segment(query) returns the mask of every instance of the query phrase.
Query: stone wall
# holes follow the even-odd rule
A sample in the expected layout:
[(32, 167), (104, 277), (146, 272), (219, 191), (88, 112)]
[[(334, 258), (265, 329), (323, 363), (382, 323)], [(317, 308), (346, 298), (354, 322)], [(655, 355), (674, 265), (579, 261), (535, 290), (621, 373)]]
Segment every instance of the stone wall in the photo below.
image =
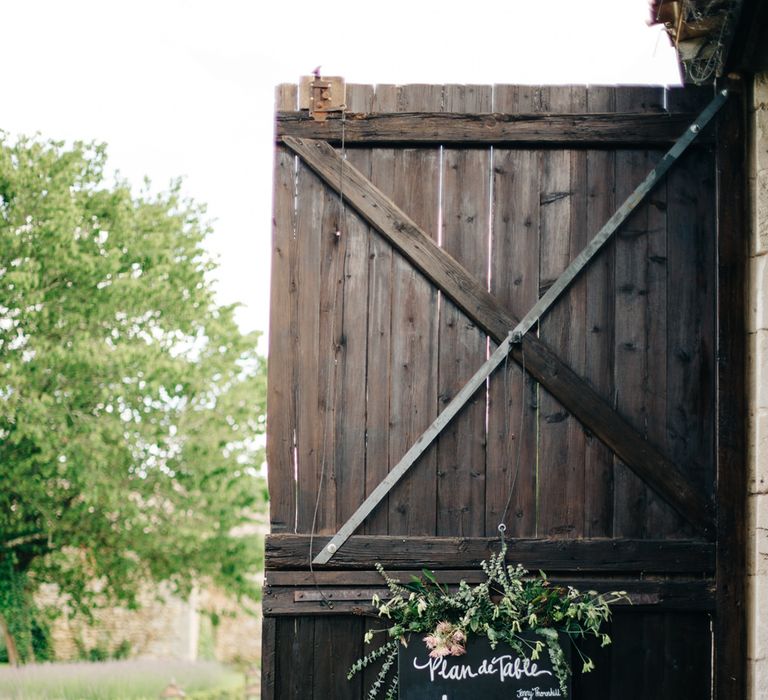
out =
[(748, 686), (752, 700), (768, 698), (768, 72), (755, 77), (750, 116), (750, 188), (751, 226), (748, 263), (749, 267), (747, 337), (749, 406), (748, 427), (748, 551), (747, 555), (748, 635)]
[[(148, 587), (139, 594), (140, 609), (132, 610), (121, 607), (107, 608), (95, 611), (92, 624), (81, 616), (71, 617), (63, 615), (56, 618), (51, 627), (51, 635), (54, 655), (57, 660), (74, 660), (92, 654), (114, 655), (122, 645), (130, 658), (163, 658), (185, 660), (194, 660), (197, 656), (200, 623), (196, 592), (186, 602), (162, 589)], [(45, 587), (38, 596), (38, 604), (65, 607), (65, 603), (58, 599), (55, 587)]]
[[(147, 587), (139, 596), (141, 607), (137, 610), (116, 607), (95, 611), (93, 624), (81, 617), (70, 618), (63, 614), (55, 620), (51, 628), (54, 657), (58, 660), (76, 660), (95, 651), (112, 656), (122, 645), (127, 646), (128, 658), (195, 660), (202, 655), (223, 662), (253, 663), (259, 661), (261, 650), (261, 616), (246, 615), (234, 600), (215, 588), (194, 591), (189, 600), (183, 600), (170, 594), (162, 588)], [(57, 596), (55, 587), (46, 587), (38, 596), (39, 605), (64, 605)], [(251, 602), (248, 607), (255, 608), (256, 604)]]

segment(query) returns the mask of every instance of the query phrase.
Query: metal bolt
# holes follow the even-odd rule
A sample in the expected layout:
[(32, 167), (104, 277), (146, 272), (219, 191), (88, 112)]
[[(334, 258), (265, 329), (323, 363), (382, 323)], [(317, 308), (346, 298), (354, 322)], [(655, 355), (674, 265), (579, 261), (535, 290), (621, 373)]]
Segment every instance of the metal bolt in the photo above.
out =
[(700, 129), (700, 126), (697, 124), (692, 124), (690, 128), (691, 132), (695, 134), (699, 133)]
[(336, 552), (337, 548), (336, 544), (333, 543), (329, 543), (327, 547), (328, 552), (332, 554)]

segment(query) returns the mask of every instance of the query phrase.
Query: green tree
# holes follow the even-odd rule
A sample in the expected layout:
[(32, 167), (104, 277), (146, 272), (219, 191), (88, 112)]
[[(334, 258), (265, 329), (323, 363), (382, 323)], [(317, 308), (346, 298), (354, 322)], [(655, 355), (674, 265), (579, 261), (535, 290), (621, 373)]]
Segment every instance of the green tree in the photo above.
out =
[(27, 656), (35, 614), (30, 595), (41, 583), (55, 583), (68, 598), (71, 610), (86, 613), (98, 604), (134, 604), (141, 583), (162, 580), (183, 596), (197, 580), (209, 579), (238, 596), (256, 594), (250, 575), (261, 557), (255, 537), (237, 536), (236, 530), (263, 504), (263, 487), (256, 473), (262, 457), (255, 438), (264, 428), (265, 366), (256, 352), (257, 334), (243, 335), (236, 326), (232, 307), (216, 305), (210, 281), (214, 266), (201, 246), (209, 231), (203, 208), (181, 197), (178, 182), (165, 195), (133, 194), (126, 182), (105, 182), (105, 147), (79, 143), (72, 146), (24, 138), (13, 141), (0, 131), (0, 622), (11, 655)]

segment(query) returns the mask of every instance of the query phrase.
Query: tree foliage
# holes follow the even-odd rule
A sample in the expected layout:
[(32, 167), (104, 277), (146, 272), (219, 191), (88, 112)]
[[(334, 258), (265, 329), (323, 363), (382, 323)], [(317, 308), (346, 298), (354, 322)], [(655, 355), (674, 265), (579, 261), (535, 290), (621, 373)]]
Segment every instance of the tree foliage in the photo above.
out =
[[(99, 601), (132, 604), (142, 581), (165, 581), (182, 596), (197, 579), (209, 578), (236, 594), (253, 594), (249, 575), (260, 556), (253, 537), (235, 536), (264, 498), (256, 471), (262, 459), (254, 439), (264, 428), (265, 366), (256, 352), (257, 334), (242, 335), (234, 322), (233, 307), (216, 305), (210, 280), (214, 267), (201, 246), (209, 230), (203, 208), (182, 197), (178, 182), (167, 193), (134, 195), (126, 182), (106, 183), (104, 147), (78, 143), (71, 147), (37, 139), (11, 140), (0, 132), (0, 583), (0, 614), (9, 628), (21, 628), (29, 607), (8, 591), (33, 589), (43, 582), (56, 583), (74, 610), (86, 611)], [(24, 647), (23, 629), (16, 629), (16, 638)]]

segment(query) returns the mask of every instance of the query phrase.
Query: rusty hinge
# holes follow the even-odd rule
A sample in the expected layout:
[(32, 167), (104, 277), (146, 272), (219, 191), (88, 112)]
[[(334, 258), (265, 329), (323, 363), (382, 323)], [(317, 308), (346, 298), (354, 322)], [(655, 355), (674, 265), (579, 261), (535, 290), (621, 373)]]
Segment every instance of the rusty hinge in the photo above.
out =
[(300, 79), (299, 92), (299, 108), (303, 110), (309, 110), (310, 115), (317, 121), (325, 121), (329, 113), (342, 112), (346, 109), (345, 100), (345, 81), (343, 77), (335, 76), (322, 77), (318, 69), (313, 76), (304, 76)]

